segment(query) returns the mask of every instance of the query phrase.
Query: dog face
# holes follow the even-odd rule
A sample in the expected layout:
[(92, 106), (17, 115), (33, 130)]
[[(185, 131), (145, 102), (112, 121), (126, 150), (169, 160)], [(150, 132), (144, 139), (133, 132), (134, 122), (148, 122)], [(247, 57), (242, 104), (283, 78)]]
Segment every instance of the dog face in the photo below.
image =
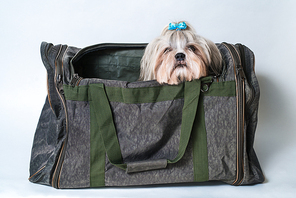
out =
[[(175, 23), (180, 24), (182, 29), (170, 29), (171, 24), (165, 27), (161, 35), (152, 42), (148, 44), (141, 62), (141, 67), (140, 80), (152, 80), (156, 79), (159, 83), (178, 84), (184, 81), (190, 81), (207, 75), (208, 71), (208, 66), (213, 62), (211, 56), (214, 52), (218, 58), (218, 62), (222, 60), (219, 52), (215, 44), (197, 35), (189, 23), (181, 22), (183, 23)], [(212, 50), (213, 47), (217, 49)]]
[(207, 75), (206, 65), (208, 65), (207, 59), (206, 55), (191, 35), (186, 34), (182, 31), (174, 31), (162, 38), (166, 40), (162, 43), (162, 48), (159, 48), (156, 57), (156, 63), (153, 67), (156, 80), (160, 83), (177, 84), (183, 81), (190, 81)]

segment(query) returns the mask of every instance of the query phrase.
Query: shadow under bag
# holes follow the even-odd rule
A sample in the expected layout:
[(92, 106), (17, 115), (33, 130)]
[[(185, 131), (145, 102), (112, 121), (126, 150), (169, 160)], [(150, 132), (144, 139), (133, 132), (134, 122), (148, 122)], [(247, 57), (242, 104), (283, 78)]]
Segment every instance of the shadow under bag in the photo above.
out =
[(126, 186), (183, 183), (188, 182), (221, 181), (234, 185), (257, 184), (265, 180), (253, 147), (255, 130), (257, 125), (257, 116), (259, 97), (259, 87), (254, 70), (254, 55), (250, 49), (240, 44), (233, 45), (225, 43), (217, 44), (223, 58), (223, 69), (222, 73), (175, 85), (161, 85), (155, 81), (137, 81), (140, 70), (140, 62), (146, 44), (100, 44), (81, 49), (64, 45), (55, 45), (43, 42), (41, 46), (41, 56), (48, 75), (48, 94), (36, 130), (32, 148), (30, 166), (30, 181), (58, 188), (88, 188), (108, 186)]

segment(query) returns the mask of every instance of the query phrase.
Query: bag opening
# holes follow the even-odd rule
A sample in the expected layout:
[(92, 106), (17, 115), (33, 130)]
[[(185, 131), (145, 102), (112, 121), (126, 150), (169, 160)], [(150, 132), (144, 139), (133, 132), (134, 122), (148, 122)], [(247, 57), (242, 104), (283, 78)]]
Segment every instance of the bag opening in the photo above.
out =
[(111, 80), (116, 80), (133, 82), (138, 80), (140, 72), (140, 62), (143, 55), (145, 46), (141, 45), (143, 46), (135, 47), (129, 46), (125, 47), (109, 48), (98, 46), (90, 49), (82, 50), (81, 51), (78, 56), (74, 57), (71, 62), (75, 73), (84, 78), (97, 78)]

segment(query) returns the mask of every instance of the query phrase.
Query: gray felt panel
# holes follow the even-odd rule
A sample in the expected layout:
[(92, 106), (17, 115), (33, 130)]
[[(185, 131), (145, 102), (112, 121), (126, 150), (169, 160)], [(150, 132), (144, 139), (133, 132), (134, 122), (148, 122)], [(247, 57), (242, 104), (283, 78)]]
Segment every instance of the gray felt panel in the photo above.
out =
[(66, 147), (66, 151), (64, 161), (61, 172), (60, 179), (60, 188), (81, 188), (90, 186), (90, 136), (90, 118), (89, 103), (82, 101), (71, 101), (67, 101), (68, 110), (69, 128), (68, 141)]

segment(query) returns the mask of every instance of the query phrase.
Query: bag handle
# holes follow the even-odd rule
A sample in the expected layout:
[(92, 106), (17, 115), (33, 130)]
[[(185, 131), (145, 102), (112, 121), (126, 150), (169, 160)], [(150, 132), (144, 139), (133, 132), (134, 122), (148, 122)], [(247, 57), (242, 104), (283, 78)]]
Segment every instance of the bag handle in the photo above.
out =
[(109, 102), (106, 92), (104, 84), (89, 84), (89, 93), (90, 106), (94, 111), (96, 117), (95, 119), (99, 128), (99, 130), (103, 140), (106, 153), (111, 164), (126, 171), (127, 173), (136, 172), (166, 168), (167, 164), (174, 163), (178, 162), (183, 156), (188, 145), (191, 134), (192, 128), (195, 118), (200, 94), (201, 84), (201, 80), (196, 80), (189, 82), (185, 82), (184, 91), (184, 104), (182, 112), (182, 120), (180, 140), (178, 152), (177, 156), (172, 160), (167, 159), (151, 160), (137, 162), (127, 163), (123, 163), (121, 152), (119, 144), (113, 119), (112, 113)]

